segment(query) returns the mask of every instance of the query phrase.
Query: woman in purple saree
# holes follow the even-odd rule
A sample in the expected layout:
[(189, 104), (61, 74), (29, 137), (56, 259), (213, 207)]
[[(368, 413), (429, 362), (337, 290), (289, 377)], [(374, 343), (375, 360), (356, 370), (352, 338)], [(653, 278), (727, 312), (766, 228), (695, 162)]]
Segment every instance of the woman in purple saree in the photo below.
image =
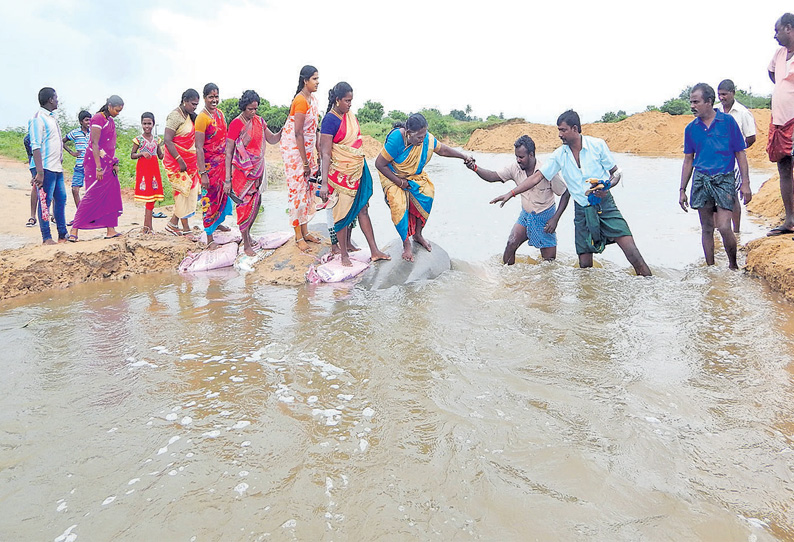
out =
[(77, 210), (70, 233), (66, 238), (72, 242), (78, 241), (78, 231), (82, 229), (95, 229), (106, 228), (106, 239), (117, 237), (122, 234), (117, 232), (118, 218), (122, 213), (123, 209), (120, 186), (118, 178), (118, 160), (115, 155), (116, 149), (116, 132), (114, 118), (123, 110), (124, 102), (119, 96), (113, 95), (107, 99), (106, 104), (91, 118), (90, 143), (85, 153), (84, 162), (85, 182), (86, 192)]

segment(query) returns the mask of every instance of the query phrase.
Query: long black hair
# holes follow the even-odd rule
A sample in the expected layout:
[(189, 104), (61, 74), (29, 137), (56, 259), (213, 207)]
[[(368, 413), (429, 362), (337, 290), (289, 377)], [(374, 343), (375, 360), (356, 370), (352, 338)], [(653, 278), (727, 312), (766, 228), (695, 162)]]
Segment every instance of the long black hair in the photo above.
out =
[(306, 80), (310, 79), (318, 70), (313, 66), (309, 65), (305, 65), (300, 71), (299, 80), (298, 86), (296, 91), (295, 96), (302, 90), (305, 85)]
[[(183, 92), (181, 98), (180, 106), (184, 104), (187, 101), (196, 100), (200, 100), (199, 92), (192, 88), (189, 88)], [(189, 114), (191, 121), (195, 123), (197, 116), (195, 112)]]
[(326, 112), (330, 112), (336, 101), (341, 99), (345, 97), (348, 93), (352, 93), (353, 91), (352, 87), (346, 82), (342, 81), (342, 82), (337, 83), (334, 87), (329, 90), (329, 102), (328, 107)]
[(109, 109), (108, 111), (109, 106), (117, 107), (125, 105), (123, 99), (117, 95), (111, 95), (106, 101), (106, 102), (100, 109), (97, 113), (102, 113), (109, 116)]
[(260, 103), (260, 97), (256, 91), (252, 90), (245, 90), (238, 102), (238, 107), (241, 113), (246, 109), (248, 105), (254, 102), (258, 104)]
[(218, 91), (219, 93), (219, 89), (217, 85), (211, 82), (205, 85), (203, 89), (203, 95), (205, 98), (213, 91)]

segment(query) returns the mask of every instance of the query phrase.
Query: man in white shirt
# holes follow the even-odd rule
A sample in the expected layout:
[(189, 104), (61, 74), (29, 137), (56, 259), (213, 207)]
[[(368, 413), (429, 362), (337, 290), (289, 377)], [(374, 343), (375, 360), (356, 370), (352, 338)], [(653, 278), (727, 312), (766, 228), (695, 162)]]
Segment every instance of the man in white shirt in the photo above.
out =
[[(715, 104), (714, 109), (721, 112), (732, 116), (737, 123), (744, 138), (747, 148), (753, 145), (756, 140), (756, 126), (754, 118), (751, 112), (744, 106), (735, 100), (735, 86), (732, 80), (726, 79), (719, 83), (717, 95), (720, 102)], [(737, 165), (734, 171), (735, 177), (735, 182), (734, 205), (732, 213), (733, 232), (740, 233), (741, 207), (740, 200), (738, 196), (741, 187), (742, 181), (741, 175)]]
[[(40, 107), (28, 123), (28, 131), (32, 152), (31, 167), (35, 165), (36, 173), (34, 180), (35, 188), (44, 190), (46, 197), (46, 206), (52, 204), (53, 214), (56, 220), (59, 242), (65, 242), (67, 233), (65, 214), (66, 193), (63, 174), (63, 145), (60, 127), (54, 113), (58, 106), (58, 99), (56, 91), (50, 87), (44, 87), (39, 92), (38, 96)], [(56, 244), (51, 235), (49, 220), (42, 220), (41, 203), (39, 203), (38, 218), (44, 245)]]

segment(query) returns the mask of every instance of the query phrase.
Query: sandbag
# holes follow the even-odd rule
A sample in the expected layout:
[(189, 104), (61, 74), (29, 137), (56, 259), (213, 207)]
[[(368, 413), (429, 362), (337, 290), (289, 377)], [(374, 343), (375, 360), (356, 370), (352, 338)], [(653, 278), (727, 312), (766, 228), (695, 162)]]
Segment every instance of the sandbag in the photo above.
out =
[[(230, 231), (226, 232), (216, 230), (213, 235), (214, 244), (223, 245), (234, 242), (235, 243), (239, 243), (243, 240), (239, 230), (231, 229)], [(204, 244), (207, 244), (208, 240), (206, 232), (204, 230), (201, 234), (199, 241)]]
[(316, 266), (312, 264), (306, 274), (307, 282), (315, 284), (320, 283), (336, 283), (351, 279), (357, 276), (367, 269), (371, 265), (366, 261), (361, 261), (361, 259), (354, 257), (355, 253), (351, 253), (350, 258), (352, 265), (348, 267), (342, 265), (340, 257), (337, 255), (331, 256), (326, 262)]
[(189, 253), (179, 266), (179, 272), (186, 272), (190, 273), (217, 269), (232, 266), (237, 255), (237, 243), (227, 243), (214, 250), (207, 250), (197, 253)]

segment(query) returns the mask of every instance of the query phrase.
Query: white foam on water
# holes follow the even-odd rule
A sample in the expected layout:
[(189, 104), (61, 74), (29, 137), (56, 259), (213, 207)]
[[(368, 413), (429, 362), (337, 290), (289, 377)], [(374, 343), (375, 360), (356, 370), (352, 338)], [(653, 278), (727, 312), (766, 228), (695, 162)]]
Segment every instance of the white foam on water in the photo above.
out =
[(168, 452), (168, 448), (167, 447), (163, 447), (159, 449), (157, 455), (160, 455)]
[(155, 346), (150, 349), (156, 351), (161, 354), (166, 354), (170, 353), (168, 349), (164, 346), (160, 345), (161, 346)]
[(251, 423), (250, 421), (244, 420), (240, 420), (231, 427), (232, 430), (241, 429), (246, 427), (250, 425)]
[(752, 526), (756, 528), (764, 529), (768, 527), (768, 524), (762, 520), (757, 518), (752, 518), (744, 517), (745, 521), (746, 521)]
[(72, 542), (77, 539), (77, 535), (71, 532), (78, 526), (76, 524), (71, 526), (67, 529), (59, 536), (54, 539), (54, 542)]
[(646, 422), (657, 424), (662, 422), (657, 418), (648, 416), (647, 417), (646, 415), (645, 420)]
[(168, 421), (174, 421), (178, 418), (177, 414), (172, 412), (166, 415), (165, 418)]
[(233, 412), (226, 410), (224, 410), (219, 413), (219, 416), (223, 416), (226, 417), (231, 415), (232, 413)]
[(194, 453), (190, 452), (188, 452), (185, 457), (188, 458), (192, 458), (194, 455)]
[(243, 377), (232, 375), (234, 376), (230, 376), (230, 380), (237, 383), (244, 382), (245, 378)]
[(218, 397), (220, 393), (218, 392), (208, 392), (206, 396), (206, 398), (213, 398)]
[(241, 496), (246, 492), (249, 487), (248, 483), (242, 482), (233, 489)]
[(116, 500), (116, 496), (109, 496), (102, 502), (102, 506), (105, 506), (111, 503)]
[(59, 500), (59, 504), (56, 509), (56, 512), (61, 512), (67, 510), (67, 505), (65, 501), (61, 500), (60, 502)]
[(197, 404), (196, 401), (190, 401), (183, 406), (186, 407), (191, 407), (196, 405)]
[(144, 367), (148, 366), (149, 367), (155, 368), (159, 367), (155, 364), (148, 362), (144, 360), (140, 360), (136, 362), (134, 362), (129, 364), (128, 367), (131, 371), (132, 368), (140, 367)]
[(281, 526), (281, 528), (295, 528), (297, 525), (297, 520), (293, 519), (291, 519), (284, 522)]
[(309, 404), (313, 404), (317, 402), (318, 402), (318, 397), (313, 395), (311, 396), (309, 396), (306, 401)]
[(338, 394), (337, 397), (338, 399), (346, 401), (349, 401), (353, 399), (354, 395), (350, 394)]
[(129, 495), (135, 492), (135, 489), (131, 489), (126, 492), (125, 491), (125, 495)]
[(243, 470), (238, 473), (238, 476), (243, 477), (247, 476), (249, 475), (249, 471), (248, 471)]
[(340, 388), (341, 387), (337, 384), (332, 384), (334, 385), (328, 386), (332, 389), (335, 389), (336, 390)]
[(342, 412), (336, 409), (312, 409), (312, 417), (320, 417), (325, 418), (325, 426), (333, 426), (337, 425), (340, 421)]
[(212, 431), (206, 432), (201, 436), (204, 436), (208, 438), (216, 438), (220, 435), (220, 431), (218, 430), (214, 430)]
[(319, 368), (323, 373), (334, 374), (341, 374), (345, 371), (343, 369), (328, 362), (325, 362), (318, 359), (311, 360), (312, 365)]
[(182, 354), (184, 355), (180, 356), (180, 360), (190, 360), (199, 358), (199, 355), (195, 354)]
[(168, 444), (170, 445), (176, 442), (182, 438), (178, 435), (176, 435), (172, 437), (169, 440)]
[(241, 447), (247, 447), (251, 446), (251, 441), (245, 441), (241, 443)]
[(132, 485), (140, 481), (140, 478), (134, 478), (130, 480), (129, 479), (128, 485)]
[(170, 476), (174, 476), (177, 475), (177, 470), (172, 470), (168, 472), (169, 477)]
[(279, 401), (286, 403), (294, 403), (295, 399), (293, 396), (281, 396), (280, 398), (279, 396)]
[(112, 433), (117, 431), (119, 429), (115, 427), (112, 428), (107, 431), (107, 433)]
[(367, 407), (363, 409), (362, 414), (364, 418), (370, 419), (375, 416), (375, 412), (371, 407)]

